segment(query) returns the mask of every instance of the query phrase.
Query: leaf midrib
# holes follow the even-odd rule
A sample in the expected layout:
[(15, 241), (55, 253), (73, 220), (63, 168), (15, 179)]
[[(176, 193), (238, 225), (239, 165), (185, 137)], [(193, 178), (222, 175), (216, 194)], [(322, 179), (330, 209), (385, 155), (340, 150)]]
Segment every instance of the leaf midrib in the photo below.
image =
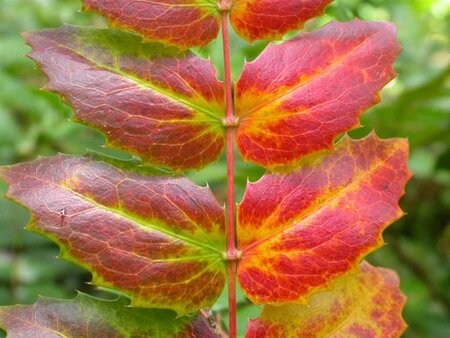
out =
[(196, 3), (186, 4), (169, 4), (166, 2), (154, 1), (143, 0), (142, 2), (151, 4), (155, 4), (166, 7), (183, 7), (190, 8), (188, 7), (199, 8), (197, 7), (204, 8), (212, 8), (216, 10), (209, 10), (212, 12), (218, 12), (218, 6), (217, 2), (221, 0), (210, 0), (196, 1)]
[(188, 237), (175, 233), (156, 224), (147, 222), (140, 217), (137, 219), (133, 216), (125, 212), (115, 209), (107, 207), (71, 189), (64, 187), (60, 185), (56, 185), (59, 187), (68, 191), (87, 201), (92, 204), (96, 207), (100, 209), (104, 210), (134, 223), (142, 229), (150, 229), (154, 231), (159, 232), (170, 237), (184, 242), (190, 244), (199, 248), (208, 250), (217, 253), (221, 256), (222, 252), (218, 249), (214, 247), (194, 240)]

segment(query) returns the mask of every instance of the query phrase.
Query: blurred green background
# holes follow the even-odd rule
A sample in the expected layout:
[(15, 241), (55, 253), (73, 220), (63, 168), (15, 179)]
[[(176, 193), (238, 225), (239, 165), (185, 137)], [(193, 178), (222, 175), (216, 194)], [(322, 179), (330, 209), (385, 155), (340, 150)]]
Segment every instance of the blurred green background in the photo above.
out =
[[(394, 22), (398, 26), (400, 40), (404, 50), (395, 65), (400, 76), (386, 87), (382, 94), (383, 102), (366, 113), (363, 119), (365, 127), (351, 133), (356, 137), (364, 136), (374, 128), (381, 137), (408, 137), (411, 144), (410, 166), (415, 174), (401, 203), (408, 215), (385, 231), (386, 246), (368, 258), (374, 264), (395, 269), (401, 276), (402, 289), (410, 298), (403, 314), (410, 327), (404, 337), (450, 337), (450, 37), (450, 0), (338, 0), (327, 9), (327, 15), (310, 22), (305, 29), (311, 30), (334, 18), (344, 21), (357, 17), (366, 20), (385, 20)], [(80, 4), (79, 0), (0, 0), (0, 166), (33, 159), (38, 155), (49, 155), (57, 153), (82, 154), (88, 148), (105, 153), (103, 137), (94, 130), (66, 121), (72, 111), (54, 95), (38, 89), (45, 83), (45, 78), (24, 55), (30, 50), (23, 42), (19, 32), (59, 26), (63, 23), (105, 25), (103, 18), (79, 12)], [(74, 297), (76, 289), (91, 293), (98, 292), (84, 283), (90, 279), (90, 274), (69, 263), (55, 259), (59, 249), (47, 240), (22, 230), (29, 219), (29, 213), (4, 198), (0, 198), (0, 304), (33, 303), (39, 295), (66, 298)], [(232, 61), (234, 78), (240, 74), (244, 60), (254, 59), (266, 45), (263, 41), (251, 46), (233, 35), (232, 40)], [(207, 181), (222, 202), (225, 194), (225, 163), (222, 161), (198, 173), (190, 174), (191, 178), (202, 184)], [(238, 201), (243, 194), (247, 177), (255, 181), (263, 172), (259, 167), (237, 163)], [(257, 316), (260, 309), (249, 304), (241, 293), (239, 299), (239, 330), (242, 335), (248, 319)], [(218, 67), (219, 77), (222, 71), (221, 44), (218, 40), (197, 53), (211, 57)], [(225, 294), (214, 307), (219, 319), (227, 320)], [(6, 185), (0, 182), (0, 193), (6, 192)]]

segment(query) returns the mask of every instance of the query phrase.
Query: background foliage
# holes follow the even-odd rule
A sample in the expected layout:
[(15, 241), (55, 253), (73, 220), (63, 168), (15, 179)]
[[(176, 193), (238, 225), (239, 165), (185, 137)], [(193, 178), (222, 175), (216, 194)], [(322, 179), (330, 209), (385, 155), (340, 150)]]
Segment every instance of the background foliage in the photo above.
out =
[[(382, 137), (408, 137), (412, 147), (410, 164), (415, 176), (407, 188), (407, 195), (400, 203), (408, 215), (384, 232), (387, 246), (368, 257), (372, 263), (397, 270), (401, 277), (403, 290), (409, 298), (404, 317), (410, 325), (405, 337), (450, 337), (450, 33), (450, 0), (339, 0), (327, 9), (327, 15), (309, 23), (305, 29), (311, 30), (334, 18), (344, 21), (356, 17), (366, 20), (386, 20), (395, 22), (399, 31), (399, 38), (404, 50), (396, 64), (400, 76), (383, 91), (383, 102), (368, 112), (363, 119), (364, 128), (353, 132), (354, 137), (364, 136), (373, 128)], [(96, 131), (67, 121), (72, 111), (54, 95), (37, 89), (45, 83), (45, 78), (35, 67), (32, 61), (22, 56), (29, 51), (19, 33), (49, 27), (56, 27), (64, 23), (104, 26), (104, 21), (98, 17), (78, 12), (80, 6), (79, 0), (1, 0), (0, 5), (0, 165), (10, 164), (32, 159), (38, 155), (51, 155), (56, 153), (83, 154), (86, 148), (116, 156), (127, 156), (101, 147), (105, 141)], [(35, 302), (38, 294), (53, 297), (68, 298), (75, 297), (75, 288), (92, 294), (100, 292), (84, 284), (91, 279), (89, 274), (69, 263), (54, 258), (59, 252), (55, 245), (40, 237), (21, 230), (29, 218), (28, 212), (1, 197), (0, 202), (0, 305)], [(198, 173), (191, 173), (191, 178), (202, 185), (207, 180), (216, 193), (219, 200), (224, 201), (226, 177), (225, 162), (221, 161)], [(232, 64), (235, 79), (240, 74), (244, 60), (253, 60), (265, 46), (264, 41), (251, 46), (233, 35), (232, 42)], [(254, 182), (264, 171), (251, 165), (237, 163), (238, 201), (242, 195), (248, 178)], [(242, 335), (248, 319), (259, 315), (260, 309), (252, 305), (240, 293), (238, 314), (239, 330)], [(217, 41), (197, 52), (204, 57), (210, 56), (218, 67), (220, 77), (222, 70), (221, 42)], [(222, 296), (215, 308), (219, 320), (227, 321), (226, 295)], [(0, 192), (6, 192), (6, 185), (0, 182)]]

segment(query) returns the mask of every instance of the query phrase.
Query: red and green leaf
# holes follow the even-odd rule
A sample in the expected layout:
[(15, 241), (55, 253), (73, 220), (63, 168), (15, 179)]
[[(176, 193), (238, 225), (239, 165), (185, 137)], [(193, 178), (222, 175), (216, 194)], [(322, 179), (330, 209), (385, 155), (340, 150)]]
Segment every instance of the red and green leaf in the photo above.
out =
[(224, 102), (223, 85), (215, 78), (215, 71), (210, 61), (204, 60), (188, 52), (180, 53), (174, 49), (168, 49), (158, 44), (145, 44), (134, 34), (113, 30), (65, 26), (61, 28), (25, 34), (27, 42), (31, 45), (33, 50), (30, 56), (37, 61), (49, 78), (48, 88), (62, 95), (75, 110), (74, 120), (87, 124), (103, 132), (107, 138), (110, 146), (121, 148), (141, 157), (146, 164), (171, 168), (177, 171), (193, 168), (200, 168), (219, 158), (224, 148), (224, 133), (221, 120), (224, 115)]
[(246, 64), (242, 75), (236, 85), (236, 114), (241, 121), (236, 134), (238, 147), (245, 160), (252, 161), (269, 168), (294, 164), (306, 155), (316, 152), (332, 148), (334, 139), (342, 133), (359, 126), (359, 117), (361, 113), (379, 101), (378, 93), (395, 75), (392, 65), (400, 49), (396, 39), (396, 33), (393, 25), (384, 23), (354, 21), (346, 23), (333, 22), (312, 33), (304, 33), (293, 39), (280, 45), (270, 45), (256, 61)]
[(187, 179), (147, 176), (137, 172), (118, 168), (90, 157), (75, 157), (60, 155), (50, 158), (40, 159), (34, 162), (0, 168), (0, 174), (10, 185), (8, 196), (31, 210), (33, 217), (27, 229), (46, 236), (56, 242), (62, 249), (62, 257), (83, 266), (93, 274), (93, 284), (120, 291), (131, 299), (133, 306), (173, 309), (181, 314), (193, 312), (203, 307), (211, 307), (222, 292), (226, 278), (226, 269), (221, 253), (225, 251), (224, 228), (224, 210), (217, 202), (209, 189), (196, 186)]
[(148, 0), (144, 1), (130, 0), (83, 0), (84, 5), (83, 9), (87, 11), (94, 11), (106, 17), (111, 21), (113, 26), (123, 27), (139, 33), (146, 39), (152, 41), (159, 41), (166, 45), (177, 46), (178, 48), (185, 49), (196, 46), (204, 46), (212, 40), (216, 38), (220, 28), (220, 14), (218, 10), (218, 5), (221, 0)]
[(387, 269), (376, 268), (366, 263), (362, 263), (359, 273), (344, 277), (336, 281), (328, 291), (316, 294), (311, 297), (308, 305), (291, 304), (277, 307), (271, 306), (265, 307), (260, 318), (250, 321), (247, 331), (246, 338), (274, 338), (279, 337), (290, 338), (339, 337), (346, 338), (355, 337), (390, 338), (400, 337), (407, 327), (402, 318), (402, 311), (406, 298), (400, 291), (398, 278), (395, 272)]
[(238, 34), (245, 39), (250, 42), (261, 39), (272, 40), (276, 40), (281, 38), (290, 31), (294, 30), (301, 29), (306, 21), (312, 18), (322, 15), (324, 10), (333, 0), (285, 0), (281, 1), (265, 0), (235, 0), (230, 15), (231, 23)]
[(296, 172), (288, 174), (266, 174), (259, 182), (249, 184), (243, 200), (238, 209), (238, 230), (239, 246), (242, 256), (238, 269), (238, 278), (245, 293), (254, 303), (275, 305), (297, 302), (305, 302), (309, 295), (326, 288), (337, 278), (352, 271), (363, 257), (383, 244), (382, 231), (403, 214), (397, 203), (404, 192), (404, 187), (411, 175), (407, 167), (408, 149), (407, 141), (402, 139), (381, 140), (373, 133), (365, 139), (356, 141), (346, 136), (336, 147), (336, 151), (304, 161)]
[(167, 310), (139, 309), (126, 307), (128, 301), (124, 298), (120, 298), (114, 301), (103, 300), (85, 295), (80, 293), (74, 300), (60, 300), (45, 298), (41, 298), (34, 305), (0, 307), (0, 327), (7, 331), (9, 338), (25, 338), (29, 337), (50, 338), (64, 337), (69, 338), (103, 338), (150, 337), (167, 337), (182, 338), (186, 337), (205, 338), (214, 338), (218, 337), (210, 327), (208, 323), (202, 316), (177, 318), (174, 312)]

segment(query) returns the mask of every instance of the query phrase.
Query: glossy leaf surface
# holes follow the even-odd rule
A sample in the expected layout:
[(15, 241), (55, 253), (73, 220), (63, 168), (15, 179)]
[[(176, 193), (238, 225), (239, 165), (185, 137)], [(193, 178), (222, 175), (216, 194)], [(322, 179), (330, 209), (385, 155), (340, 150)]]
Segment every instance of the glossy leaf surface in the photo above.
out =
[(45, 298), (41, 298), (34, 305), (20, 306), (0, 307), (0, 327), (6, 330), (9, 338), (27, 338), (31, 337), (48, 338), (64, 337), (69, 338), (108, 338), (145, 337), (204, 338), (218, 337), (211, 329), (205, 319), (200, 316), (196, 317), (186, 317), (178, 318), (174, 312), (167, 310), (141, 309), (128, 308), (126, 298), (120, 298), (115, 301), (100, 300), (80, 293), (74, 300), (60, 300)]
[(248, 41), (252, 42), (259, 39), (276, 40), (281, 38), (290, 31), (302, 28), (305, 22), (314, 17), (322, 15), (325, 8), (333, 0), (285, 0), (281, 1), (265, 0), (235, 0), (230, 15), (231, 23), (238, 34)]
[(362, 140), (354, 140), (346, 137), (338, 143), (336, 151), (304, 161), (298, 170), (289, 174), (267, 174), (256, 183), (250, 183), (243, 200), (238, 209), (238, 228), (239, 248), (243, 256), (238, 267), (238, 278), (245, 293), (256, 304), (280, 304), (305, 301), (309, 295), (325, 288), (337, 278), (353, 270), (363, 257), (383, 244), (381, 233), (391, 223), (403, 215), (397, 203), (404, 192), (404, 187), (411, 174), (407, 168), (408, 147), (407, 141), (402, 139), (380, 140), (376, 135), (372, 134)]
[(204, 60), (188, 52), (180, 53), (174, 49), (168, 49), (158, 44), (143, 44), (140, 38), (134, 34), (113, 30), (65, 26), (61, 28), (25, 34), (26, 40), (32, 47), (31, 58), (37, 61), (49, 78), (48, 88), (62, 95), (75, 110), (74, 120), (90, 125), (104, 133), (111, 146), (121, 148), (141, 157), (146, 164), (172, 168), (177, 171), (193, 168), (200, 168), (215, 160), (221, 155), (224, 144), (224, 134), (221, 122), (224, 110), (223, 85), (215, 78), (215, 71), (210, 61)]
[(132, 305), (138, 307), (170, 308), (181, 314), (192, 312), (212, 305), (220, 295), (226, 279), (226, 271), (222, 256), (224, 249), (224, 213), (209, 189), (196, 186), (187, 179), (149, 176), (115, 167), (109, 164), (86, 157), (59, 156), (41, 159), (33, 162), (1, 168), (0, 173), (10, 185), (8, 196), (31, 210), (33, 217), (27, 229), (46, 236), (58, 243), (62, 250), (62, 257), (81, 265), (93, 273), (93, 284), (120, 291), (132, 299)]
[(147, 0), (143, 1), (139, 0), (83, 0), (84, 5), (83, 9), (89, 11), (94, 11), (108, 18), (114, 26), (124, 27), (137, 32), (142, 35), (148, 40), (161, 42), (166, 45), (170, 45), (185, 49), (196, 46), (204, 46), (216, 37), (219, 31), (220, 25), (220, 14), (218, 10), (218, 5), (221, 0)]
[(265, 307), (260, 318), (251, 321), (248, 327), (246, 338), (267, 338), (271, 337), (298, 338), (332, 337), (359, 338), (363, 337), (380, 338), (391, 338), (400, 337), (407, 327), (402, 318), (402, 311), (406, 298), (400, 291), (398, 278), (395, 272), (387, 269), (376, 268), (364, 262), (359, 273), (344, 277), (336, 281), (328, 291), (316, 294), (311, 297), (308, 305), (291, 304), (277, 307), (271, 306)]
[(359, 126), (359, 117), (362, 112), (379, 101), (378, 94), (382, 87), (395, 76), (392, 65), (400, 49), (397, 43), (395, 29), (391, 24), (374, 22), (368, 23), (356, 20), (346, 23), (333, 22), (312, 33), (304, 33), (293, 39), (280, 45), (269, 45), (259, 58), (245, 66), (243, 73), (236, 85), (236, 114), (240, 119), (240, 125), (236, 134), (238, 147), (245, 160), (252, 161), (269, 168), (293, 164), (306, 155), (319, 151), (332, 148), (334, 140), (339, 134)]

